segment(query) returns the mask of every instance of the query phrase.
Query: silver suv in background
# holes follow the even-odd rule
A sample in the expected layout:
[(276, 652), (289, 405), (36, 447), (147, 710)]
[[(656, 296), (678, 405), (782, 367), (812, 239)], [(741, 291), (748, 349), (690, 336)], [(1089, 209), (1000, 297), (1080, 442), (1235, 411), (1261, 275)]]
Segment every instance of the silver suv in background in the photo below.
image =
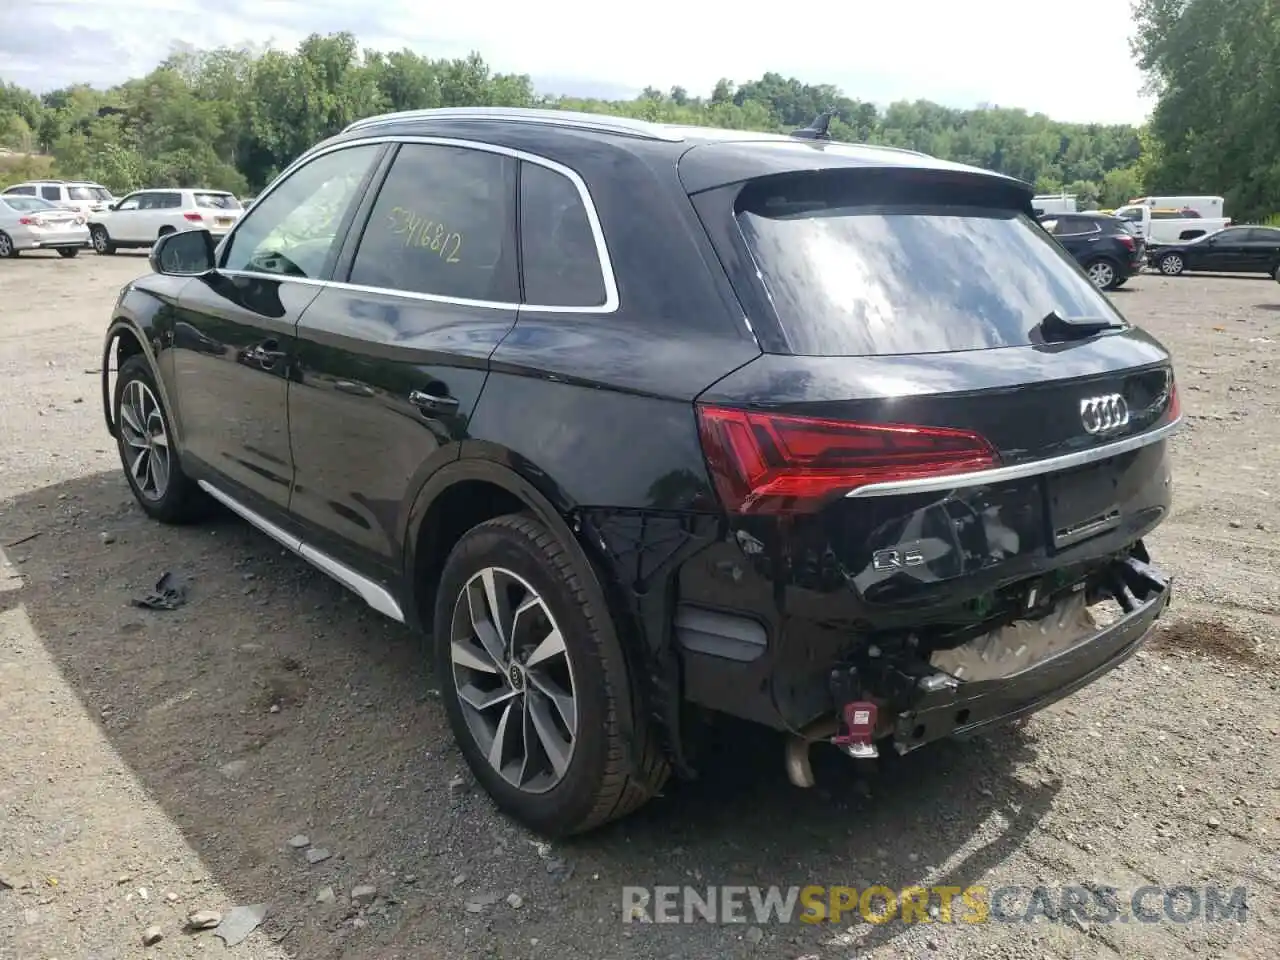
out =
[(56, 205), (88, 215), (106, 210), (114, 200), (110, 190), (98, 183), (87, 181), (39, 180), (12, 185), (4, 190), (2, 196), (25, 196), (38, 197)]
[(89, 219), (93, 248), (100, 254), (111, 254), (119, 249), (147, 247), (166, 234), (193, 229), (207, 229), (216, 239), (226, 234), (242, 215), (243, 208), (239, 200), (230, 192), (195, 188), (153, 188), (132, 192)]

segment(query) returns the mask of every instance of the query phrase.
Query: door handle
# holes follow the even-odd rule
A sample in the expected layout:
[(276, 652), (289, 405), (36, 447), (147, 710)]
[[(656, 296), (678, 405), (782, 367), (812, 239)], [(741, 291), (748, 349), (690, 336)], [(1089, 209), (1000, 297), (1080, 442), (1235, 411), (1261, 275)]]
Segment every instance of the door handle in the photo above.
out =
[(459, 405), (459, 400), (450, 396), (439, 396), (414, 389), (409, 395), (409, 401), (424, 414), (437, 413), (447, 413), (455, 411)]
[(270, 339), (249, 349), (245, 355), (246, 359), (258, 364), (263, 370), (272, 368), (277, 361), (285, 356), (285, 352), (278, 350), (278, 341)]

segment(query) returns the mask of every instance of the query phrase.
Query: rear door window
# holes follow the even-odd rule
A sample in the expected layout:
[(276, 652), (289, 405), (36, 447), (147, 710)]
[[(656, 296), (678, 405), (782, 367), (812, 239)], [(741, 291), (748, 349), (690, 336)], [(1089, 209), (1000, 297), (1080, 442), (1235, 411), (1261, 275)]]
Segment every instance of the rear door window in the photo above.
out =
[(513, 304), (519, 300), (515, 250), (515, 159), (498, 153), (458, 147), (409, 143), (401, 146), (375, 202), (352, 264), (349, 283), (460, 300)]
[(40, 188), (40, 194), (42, 198), (53, 202), (58, 202), (61, 198), (61, 188), (57, 186), (46, 186)]
[(1103, 318), (1122, 324), (1122, 318), (1081, 272), (1070, 255), (1020, 210), (964, 203), (984, 198), (990, 204), (995, 194), (943, 184), (909, 185), (904, 190), (858, 184), (857, 175), (828, 177), (770, 178), (745, 186), (737, 201), (737, 221), (772, 301), (791, 350), (800, 355), (886, 355), (978, 350), (1032, 343), (1032, 330), (1052, 311), (1065, 318)]

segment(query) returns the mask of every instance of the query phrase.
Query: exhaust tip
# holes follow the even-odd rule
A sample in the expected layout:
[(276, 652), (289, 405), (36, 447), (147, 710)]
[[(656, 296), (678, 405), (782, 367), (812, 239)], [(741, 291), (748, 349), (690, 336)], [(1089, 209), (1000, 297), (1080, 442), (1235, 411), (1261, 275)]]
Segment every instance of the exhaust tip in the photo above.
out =
[(798, 736), (792, 736), (787, 743), (785, 753), (785, 764), (787, 776), (793, 786), (800, 788), (812, 788), (815, 784), (810, 757), (810, 741)]

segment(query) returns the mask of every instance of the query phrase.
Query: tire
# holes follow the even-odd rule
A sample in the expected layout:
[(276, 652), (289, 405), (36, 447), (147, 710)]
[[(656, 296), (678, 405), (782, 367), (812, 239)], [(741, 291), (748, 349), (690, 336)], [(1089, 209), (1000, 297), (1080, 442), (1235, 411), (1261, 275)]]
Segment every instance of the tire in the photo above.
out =
[(1168, 253), (1161, 256), (1157, 262), (1157, 266), (1160, 272), (1166, 276), (1178, 276), (1182, 274), (1185, 269), (1185, 263), (1181, 255), (1174, 253)]
[[(193, 480), (186, 475), (181, 466), (168, 412), (164, 409), (160, 393), (146, 358), (140, 354), (125, 359), (119, 370), (113, 399), (117, 425), (117, 444), (126, 479), (139, 505), (152, 518), (168, 524), (191, 523), (208, 515), (212, 502)], [(166, 464), (162, 475), (156, 468), (159, 462)], [(155, 442), (161, 435), (167, 440), (163, 445)], [(148, 463), (138, 463), (145, 457)]]
[(1126, 278), (1119, 279), (1114, 283), (1113, 289), (1118, 289), (1122, 287), (1127, 283), (1129, 278), (1125, 277)]
[(175, 232), (175, 228), (171, 226), (164, 226), (159, 229), (157, 236), (157, 239), (162, 238), (167, 235)]
[(1085, 270), (1095, 287), (1101, 290), (1112, 290), (1119, 285), (1119, 271), (1111, 260), (1104, 258), (1099, 258), (1087, 263)]
[(1272, 277), (1278, 282), (1280, 282), (1280, 263), (1277, 263), (1272, 271)]
[(75, 258), (79, 254), (80, 250), (79, 248), (69, 248), (63, 247), (57, 249), (59, 256), (65, 259)]
[(19, 252), (9, 235), (0, 230), (0, 259), (7, 258), (18, 258)]
[[(637, 810), (661, 788), (670, 770), (644, 717), (635, 715), (637, 769), (629, 775), (622, 767), (623, 747), (617, 694), (629, 683), (626, 666), (603, 640), (600, 625), (610, 612), (593, 608), (566, 548), (539, 521), (524, 515), (508, 515), (482, 523), (464, 534), (451, 552), (442, 571), (434, 614), (434, 657), (452, 729), (469, 767), (500, 809), (534, 831), (553, 838), (584, 832)], [(498, 648), (496, 659), (479, 642), (471, 604), (477, 604), (482, 623), (492, 622), (490, 594), (506, 598), (505, 608), (524, 611), (519, 618), (509, 617), (516, 652)], [(506, 752), (500, 752), (498, 767), (490, 763), (491, 747), (499, 731), (505, 731)], [(556, 709), (546, 690), (570, 694), (571, 712)], [(564, 759), (558, 770), (548, 759), (554, 750)], [(487, 694), (502, 696), (486, 705), (481, 698)]]
[(99, 225), (94, 225), (91, 229), (91, 243), (96, 253), (100, 255), (112, 255), (116, 253), (116, 246), (112, 242), (106, 229)]

